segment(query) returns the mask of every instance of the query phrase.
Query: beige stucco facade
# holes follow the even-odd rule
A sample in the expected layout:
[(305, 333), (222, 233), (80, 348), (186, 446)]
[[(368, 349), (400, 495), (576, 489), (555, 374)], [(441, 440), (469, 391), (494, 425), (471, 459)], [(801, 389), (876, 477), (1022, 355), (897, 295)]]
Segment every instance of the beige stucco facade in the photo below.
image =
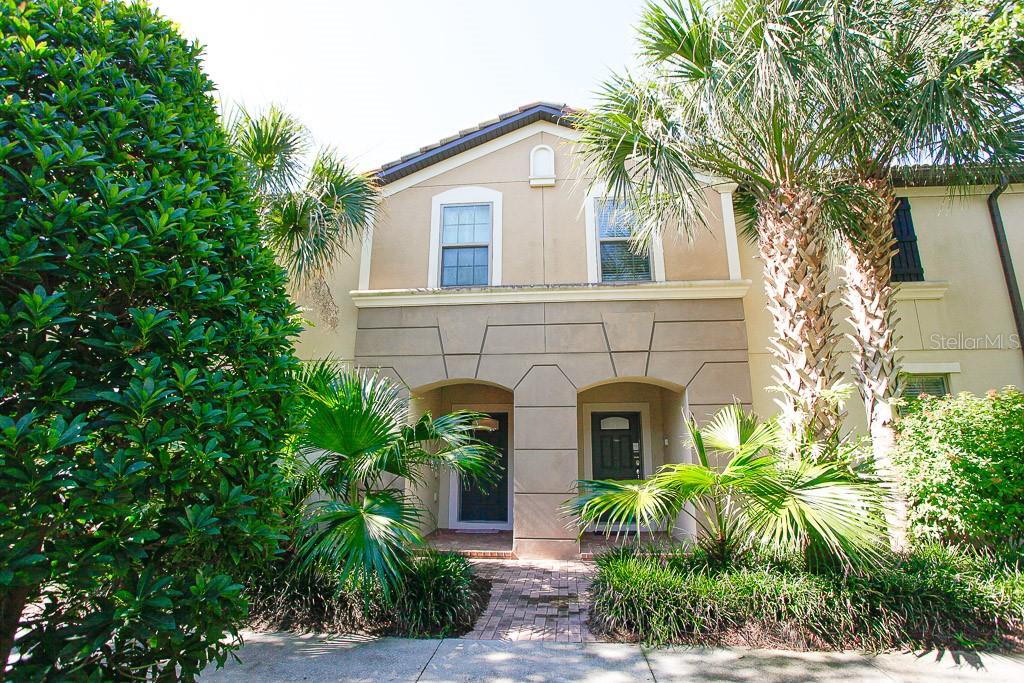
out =
[[(305, 359), (340, 358), (387, 373), (409, 388), (414, 412), (440, 413), (462, 408), (509, 415), (508, 520), (482, 525), (513, 530), (514, 550), (521, 557), (576, 557), (576, 532), (559, 511), (578, 479), (594, 475), (591, 415), (621, 412), (639, 416), (643, 476), (667, 462), (689, 462), (683, 417), (702, 419), (735, 400), (766, 416), (774, 413), (768, 339), (771, 331), (755, 247), (737, 236), (728, 184), (707, 190), (707, 226), (695, 229), (692, 241), (669, 233), (651, 250), (652, 283), (601, 284), (596, 275), (591, 183), (576, 172), (572, 128), (538, 121), (386, 184), (381, 215), (363, 249), (337, 265), (326, 281), (337, 310), (327, 317), (305, 296), (298, 297), (312, 326), (300, 339), (299, 352)], [(992, 187), (950, 201), (943, 188), (914, 188), (898, 193), (909, 197), (926, 280), (901, 287), (899, 333), (908, 371), (946, 376), (951, 390), (980, 392), (1009, 384), (1024, 385), (1024, 366), (985, 200)], [(447, 201), (486, 201), (494, 207), (489, 287), (438, 288), (438, 211)], [(431, 476), (414, 492), (432, 514), (423, 529), (474, 528), (472, 520), (460, 520), (459, 487), (444, 475)], [(1014, 263), (1024, 272), (1024, 194), (1010, 188), (1000, 199)], [(541, 146), (554, 151), (554, 176), (537, 183), (531, 165), (532, 153)], [(854, 394), (849, 402), (847, 428), (863, 431), (863, 411)], [(694, 533), (683, 524), (674, 533)]]

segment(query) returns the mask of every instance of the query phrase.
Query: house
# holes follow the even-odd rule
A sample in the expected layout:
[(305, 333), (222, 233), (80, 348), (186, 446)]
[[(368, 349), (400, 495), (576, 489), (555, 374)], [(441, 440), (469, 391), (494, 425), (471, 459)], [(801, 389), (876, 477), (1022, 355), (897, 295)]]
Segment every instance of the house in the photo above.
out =
[[(558, 510), (579, 478), (632, 478), (649, 474), (663, 463), (686, 462), (684, 414), (701, 419), (736, 400), (764, 415), (774, 414), (768, 340), (771, 329), (755, 247), (737, 234), (732, 184), (715, 184), (707, 190), (708, 221), (691, 242), (668, 233), (642, 257), (628, 251), (629, 217), (580, 176), (573, 157), (574, 131), (564, 106), (539, 103), (502, 115), (383, 166), (378, 173), (385, 198), (381, 215), (360, 253), (337, 265), (328, 283), (339, 311), (333, 325), (318, 320), (314, 306), (306, 314), (317, 326), (303, 334), (298, 350), (304, 358), (341, 357), (392, 375), (410, 388), (415, 411), (478, 410), (490, 414), (494, 430), (487, 435), (502, 449), (507, 466), (505, 480), (487, 495), (441, 475), (414, 492), (435, 513), (430, 528), (511, 531), (516, 556), (575, 558), (581, 549)], [(923, 178), (903, 189), (897, 219), (900, 332), (911, 392), (984, 391), (1009, 384), (1024, 385), (1024, 360), (1007, 277), (1015, 262), (1024, 273), (1024, 193), (1011, 188), (992, 200), (993, 187), (979, 187), (955, 200)], [(864, 431), (863, 411), (855, 397), (849, 403), (848, 429)], [(1008, 240), (1000, 253), (992, 216), (1000, 215)]]

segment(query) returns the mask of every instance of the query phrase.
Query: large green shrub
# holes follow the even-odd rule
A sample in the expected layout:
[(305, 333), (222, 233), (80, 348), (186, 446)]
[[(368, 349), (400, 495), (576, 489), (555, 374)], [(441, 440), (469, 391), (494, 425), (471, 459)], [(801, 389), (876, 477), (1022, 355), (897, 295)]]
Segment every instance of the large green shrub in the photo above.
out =
[(592, 627), (599, 632), (656, 644), (675, 643), (702, 645), (741, 644), (754, 646), (829, 649), (857, 648), (875, 650), (899, 647), (1012, 647), (1024, 633), (1024, 580), (1019, 573), (985, 556), (935, 545), (923, 547), (861, 575), (826, 570), (808, 572), (799, 561), (773, 559), (749, 554), (724, 565), (702, 550), (664, 554), (638, 552), (632, 548), (610, 552), (598, 559), (598, 572), (592, 587)]
[(899, 436), (893, 459), (902, 475), (901, 482), (909, 504), (910, 533), (917, 539), (967, 543), (1000, 552), (1015, 551), (1019, 553), (1024, 542), (1024, 394), (1012, 387), (980, 397), (967, 393), (943, 397), (924, 396), (914, 401), (898, 423)]
[(238, 570), (275, 552), (280, 485), (275, 465), (277, 449), (289, 430), (294, 309), (285, 295), (285, 275), (262, 244), (249, 190), (219, 126), (210, 81), (199, 67), (200, 51), (145, 5), (97, 0), (0, 1), (0, 377), (0, 591), (4, 658), (17, 630), (16, 663), (7, 675), (19, 679), (122, 679), (158, 675), (190, 679), (210, 660), (222, 661), (236, 644), (235, 629), (247, 616)]
[(379, 578), (366, 583), (361, 577), (336, 573), (296, 571), (292, 559), (286, 556), (274, 563), (262, 565), (246, 582), (246, 590), (252, 606), (251, 625), (256, 629), (277, 631), (286, 630), (325, 632), (360, 632), (380, 635), (389, 634), (411, 637), (448, 637), (470, 631), (485, 606), (489, 595), (489, 586), (475, 575), (469, 561), (461, 555), (430, 550), (411, 558), (402, 568), (398, 584), (388, 593), (383, 592)]

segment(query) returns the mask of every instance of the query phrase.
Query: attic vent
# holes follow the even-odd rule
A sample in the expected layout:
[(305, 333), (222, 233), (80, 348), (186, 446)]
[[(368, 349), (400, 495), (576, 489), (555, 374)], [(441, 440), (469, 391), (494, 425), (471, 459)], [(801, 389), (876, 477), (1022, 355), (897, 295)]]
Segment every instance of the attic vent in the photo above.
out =
[(530, 185), (536, 187), (553, 186), (555, 183), (555, 166), (554, 153), (551, 147), (544, 145), (538, 145), (531, 150), (530, 155)]

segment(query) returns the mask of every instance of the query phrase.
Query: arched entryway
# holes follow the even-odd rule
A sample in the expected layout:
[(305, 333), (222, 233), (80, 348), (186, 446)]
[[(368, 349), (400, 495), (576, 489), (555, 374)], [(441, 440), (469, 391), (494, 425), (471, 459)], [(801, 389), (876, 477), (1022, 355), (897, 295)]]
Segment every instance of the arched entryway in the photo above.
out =
[(499, 452), (500, 471), (495, 481), (488, 484), (462, 480), (458, 476), (443, 470), (425, 478), (425, 483), (409, 491), (418, 497), (430, 514), (421, 529), (437, 547), (461, 550), (474, 550), (485, 556), (500, 556), (511, 551), (511, 532), (513, 527), (514, 425), (513, 393), (508, 389), (496, 384), (472, 380), (449, 380), (413, 389), (412, 417), (428, 412), (435, 416), (461, 410), (483, 413), (479, 438), (492, 444)]
[[(626, 377), (597, 383), (580, 390), (577, 397), (578, 459), (580, 479), (608, 479), (627, 480), (646, 479), (666, 463), (690, 463), (692, 457), (686, 426), (687, 407), (685, 388), (674, 383), (643, 378)], [(643, 529), (649, 533), (670, 533), (677, 538), (691, 536), (694, 530), (688, 518), (667, 529)], [(603, 541), (592, 533), (584, 535), (582, 551), (587, 554), (587, 545), (601, 545)], [(587, 531), (594, 532), (604, 529), (599, 525)]]

